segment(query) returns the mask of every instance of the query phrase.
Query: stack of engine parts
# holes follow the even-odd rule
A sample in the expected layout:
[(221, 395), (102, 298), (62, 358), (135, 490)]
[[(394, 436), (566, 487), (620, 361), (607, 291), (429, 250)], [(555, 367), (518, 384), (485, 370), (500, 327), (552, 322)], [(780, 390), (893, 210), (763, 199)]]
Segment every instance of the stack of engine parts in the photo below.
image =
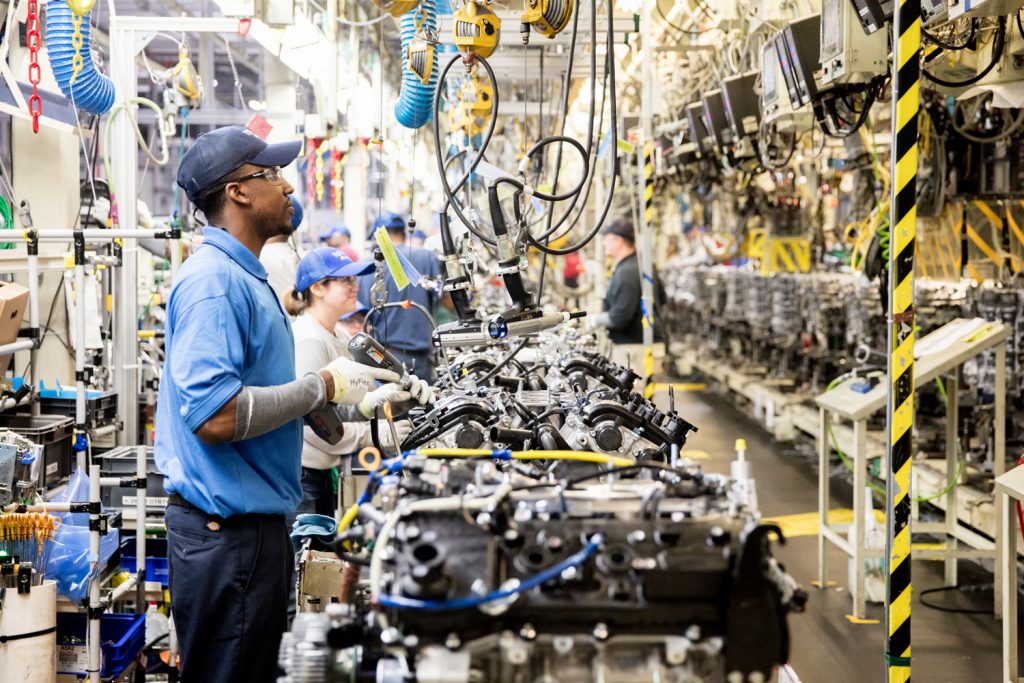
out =
[(426, 447), (453, 448), (528, 448), (554, 451), (576, 449), (640, 460), (667, 459), (673, 447), (681, 448), (693, 426), (672, 410), (665, 412), (632, 390), (639, 377), (630, 369), (616, 364), (594, 352), (581, 350), (578, 340), (552, 334), (536, 346), (518, 355), (504, 368), (494, 371), (506, 350), (500, 346), (467, 353), (449, 365), (448, 376), (431, 411), (419, 419), (404, 444), (406, 449)]
[[(791, 388), (811, 396), (823, 392), (832, 379), (854, 368), (885, 368), (886, 318), (877, 285), (852, 272), (779, 273), (763, 275), (747, 268), (720, 266), (666, 269), (667, 310), (662, 319), (674, 320), (671, 340), (755, 375), (768, 376), (780, 389)], [(1007, 433), (1011, 452), (1024, 444), (1024, 433), (1018, 427), (1024, 405), (1024, 290), (1012, 286), (922, 279), (915, 282), (916, 324), (921, 337), (961, 316), (1005, 322), (1013, 330), (1006, 343)], [(964, 434), (964, 453), (972, 466), (990, 472), (992, 465), (991, 429), (995, 380), (995, 352), (991, 351), (965, 364), (959, 399)], [(932, 381), (919, 387), (917, 438), (921, 444), (940, 444), (944, 436), (944, 387)]]
[[(986, 319), (1000, 321), (1008, 325), (1012, 331), (1006, 342), (1006, 388), (1008, 397), (1020, 397), (1022, 389), (1021, 374), (1024, 369), (1024, 290), (987, 286), (978, 288), (972, 291), (972, 307), (975, 314)], [(995, 351), (990, 351), (983, 355), (981, 363), (976, 366), (976, 374), (967, 380), (977, 386), (982, 395), (990, 400), (994, 391), (995, 371)]]
[(787, 613), (801, 610), (807, 597), (771, 554), (771, 540), (783, 541), (779, 528), (761, 523), (755, 486), (742, 450), (727, 476), (704, 472), (681, 451), (694, 427), (672, 410), (663, 411), (634, 392), (637, 375), (597, 354), (590, 339), (573, 331), (541, 334), (526, 348), (505, 344), (469, 350), (449, 359), (435, 407), (418, 416), (401, 454), (380, 463), (359, 500), (343, 517), (335, 547), (347, 567), (340, 600), (320, 613), (299, 614), (280, 651), (281, 683), (339, 681), (447, 683), (537, 681), (625, 683), (640, 680), (703, 682), (768, 681), (789, 656)]
[[(849, 272), (828, 272), (763, 274), (744, 268), (716, 266), (669, 270), (666, 279), (668, 309), (663, 319), (673, 320), (674, 341), (684, 341), (690, 346), (704, 347), (717, 357), (731, 358), (747, 365), (769, 365), (775, 374), (782, 373), (793, 378), (797, 387), (818, 387), (850, 363), (870, 364), (885, 363), (885, 317), (876, 286)], [(1017, 290), (978, 289), (969, 303), (967, 287), (958, 283), (920, 281), (916, 283), (918, 321), (922, 335), (970, 312), (990, 319), (1017, 320)]]
[[(1018, 453), (1024, 443), (1024, 430), (1020, 429), (1021, 417), (1024, 412), (1024, 382), (1021, 378), (1024, 365), (1024, 290), (986, 284), (968, 292), (969, 308), (973, 315), (1003, 322), (1012, 330), (1006, 341), (1006, 368), (1005, 379), (1007, 410), (1007, 429), (1008, 453)], [(972, 466), (986, 472), (992, 472), (994, 445), (991, 440), (991, 425), (994, 418), (995, 381), (996, 377), (995, 350), (990, 350), (964, 365), (964, 380), (974, 399), (968, 409), (962, 412), (966, 435), (965, 455)]]

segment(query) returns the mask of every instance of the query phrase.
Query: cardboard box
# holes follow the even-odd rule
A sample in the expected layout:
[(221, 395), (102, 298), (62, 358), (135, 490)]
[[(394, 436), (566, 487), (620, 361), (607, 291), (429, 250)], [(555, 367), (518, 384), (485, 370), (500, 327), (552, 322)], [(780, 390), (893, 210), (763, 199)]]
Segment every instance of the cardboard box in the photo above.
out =
[[(0, 283), (0, 345), (14, 342), (17, 338), (21, 324), (28, 306), (29, 290), (18, 283)], [(12, 356), (0, 356), (0, 373), (6, 372)]]

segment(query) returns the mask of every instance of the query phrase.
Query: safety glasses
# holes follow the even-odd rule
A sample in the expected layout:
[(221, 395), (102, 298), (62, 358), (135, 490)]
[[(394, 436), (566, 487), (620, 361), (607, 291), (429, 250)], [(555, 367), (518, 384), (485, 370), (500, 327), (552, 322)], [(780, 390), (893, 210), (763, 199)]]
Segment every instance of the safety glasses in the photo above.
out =
[(242, 182), (248, 180), (262, 177), (275, 184), (280, 182), (283, 178), (281, 168), (277, 166), (273, 166), (258, 172), (253, 173), (237, 178), (229, 180), (225, 185), (235, 182)]
[(257, 178), (264, 178), (269, 182), (273, 184), (278, 184), (283, 180), (282, 169), (278, 166), (273, 166), (254, 173), (249, 174), (236, 178), (231, 178), (217, 183), (202, 191), (197, 198), (198, 201), (224, 189), (229, 184), (242, 182)]

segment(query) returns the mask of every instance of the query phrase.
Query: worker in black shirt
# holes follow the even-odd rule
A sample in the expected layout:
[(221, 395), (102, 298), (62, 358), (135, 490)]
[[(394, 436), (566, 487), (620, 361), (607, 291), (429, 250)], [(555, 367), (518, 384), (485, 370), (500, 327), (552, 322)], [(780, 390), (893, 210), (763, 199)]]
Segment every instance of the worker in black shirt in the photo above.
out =
[[(605, 327), (613, 344), (612, 360), (639, 370), (642, 366), (643, 314), (641, 306), (641, 275), (636, 252), (634, 228), (628, 219), (618, 218), (601, 229), (605, 253), (613, 262), (614, 270), (606, 291), (601, 313), (587, 318), (591, 328)], [(656, 274), (654, 278), (654, 310), (665, 300), (664, 291)], [(654, 330), (656, 344), (654, 352), (657, 368), (659, 357), (664, 357), (664, 349), (657, 324)], [(647, 311), (653, 316), (654, 311)]]

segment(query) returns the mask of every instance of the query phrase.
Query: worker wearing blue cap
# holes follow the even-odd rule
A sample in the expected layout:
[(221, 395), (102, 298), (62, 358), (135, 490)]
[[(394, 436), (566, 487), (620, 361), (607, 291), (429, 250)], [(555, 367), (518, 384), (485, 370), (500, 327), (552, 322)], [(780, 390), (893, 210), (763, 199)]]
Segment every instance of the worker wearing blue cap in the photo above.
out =
[(355, 309), (342, 315), (339, 320), (340, 329), (350, 338), (363, 331), (364, 323), (367, 315), (370, 311), (369, 307), (359, 303)]
[(351, 243), (351, 231), (343, 225), (335, 225), (327, 231), (320, 235), (319, 239), (328, 246), (343, 251), (350, 260), (355, 261), (359, 261), (359, 255)]
[(198, 137), (179, 164), (177, 182), (207, 222), (203, 244), (182, 267), (168, 300), (165, 339), (165, 361), (157, 412), (155, 461), (165, 476), (169, 498), (166, 513), (173, 618), (181, 648), (182, 682), (276, 681), (278, 643), (285, 628), (292, 554), (284, 519), (301, 499), (302, 417), (328, 403), (358, 404), (379, 379), (395, 382), (400, 376), (339, 359), (316, 372), (296, 380), (292, 328), (258, 258), (267, 239), (292, 232), (292, 189), (280, 169), (296, 160), (301, 143), (268, 144), (241, 126), (214, 130)]
[[(340, 317), (357, 309), (357, 276), (370, 274), (375, 270), (373, 261), (352, 262), (342, 251), (325, 246), (309, 252), (300, 262), (291, 296), (292, 312), (298, 316), (294, 322), (296, 375), (313, 372), (340, 356), (350, 357), (348, 349), (349, 336), (337, 330)], [(330, 472), (335, 467), (345, 466), (345, 474), (351, 474), (351, 462), (341, 456), (354, 454), (362, 448), (373, 445), (368, 421), (386, 401), (391, 403), (397, 415), (400, 406), (416, 401), (424, 405), (433, 399), (433, 394), (426, 382), (412, 375), (407, 388), (394, 383), (386, 384), (366, 394), (358, 406), (348, 406), (337, 411), (344, 419), (344, 432), (340, 440), (332, 444), (322, 439), (309, 427), (305, 427), (302, 457), (302, 482), (303, 498), (296, 512), (335, 516), (335, 499)], [(396, 422), (399, 437), (404, 438), (412, 428), (407, 419)]]
[[(415, 308), (391, 307), (369, 314), (375, 337), (387, 346), (405, 365), (410, 371), (423, 378), (432, 378), (436, 359), (431, 340), (433, 329), (431, 321)], [(398, 251), (426, 278), (436, 278), (440, 277), (440, 265), (434, 253), (428, 250), (406, 245), (406, 221), (401, 215), (393, 212), (384, 212), (374, 220), (374, 230), (383, 228)], [(432, 314), (439, 301), (437, 292), (418, 286), (412, 286), (400, 291), (389, 271), (386, 275), (388, 303), (406, 300), (419, 304)], [(374, 276), (362, 276), (359, 283), (359, 303), (371, 307), (370, 293)]]

